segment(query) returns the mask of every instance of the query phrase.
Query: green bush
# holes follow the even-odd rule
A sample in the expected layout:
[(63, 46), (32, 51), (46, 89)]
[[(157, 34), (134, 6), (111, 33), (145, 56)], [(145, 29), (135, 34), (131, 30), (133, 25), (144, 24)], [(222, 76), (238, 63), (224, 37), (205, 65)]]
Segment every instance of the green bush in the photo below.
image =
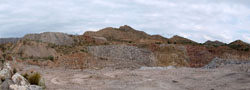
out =
[(17, 73), (17, 69), (15, 67), (13, 70), (13, 74)]
[(41, 77), (40, 73), (35, 73), (33, 74), (28, 77), (29, 84), (30, 83), (32, 85), (40, 85), (40, 81)]
[(52, 56), (50, 56), (46, 59), (53, 61), (54, 61), (54, 57)]
[(155, 42), (155, 44), (161, 44), (161, 42)]
[(26, 79), (28, 79), (28, 74), (26, 73), (21, 75)]
[(244, 52), (245, 51), (249, 51), (249, 48), (245, 48)]

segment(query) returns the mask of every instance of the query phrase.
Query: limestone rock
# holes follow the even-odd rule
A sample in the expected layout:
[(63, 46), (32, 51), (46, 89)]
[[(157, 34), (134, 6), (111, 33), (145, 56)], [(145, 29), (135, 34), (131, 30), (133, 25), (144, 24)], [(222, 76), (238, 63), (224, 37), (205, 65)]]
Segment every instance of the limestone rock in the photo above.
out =
[(12, 68), (11, 68), (9, 63), (8, 62), (4, 64), (3, 68), (0, 72), (0, 78), (2, 79), (11, 78)]
[(12, 76), (12, 78), (13, 82), (19, 85), (29, 85), (29, 83), (23, 76), (18, 73), (16, 73), (16, 74)]
[(9, 86), (11, 90), (43, 90), (40, 86), (32, 85), (21, 85), (13, 84), (15, 85), (11, 85)]
[(6, 79), (1, 85), (1, 90), (9, 90), (9, 86), (15, 83), (10, 79)]
[(24, 36), (23, 39), (26, 40), (31, 40), (44, 42), (48, 43), (52, 43), (58, 45), (71, 45), (75, 42), (74, 41), (69, 35), (63, 33), (55, 32), (44, 32), (46, 33), (36, 34), (29, 34)]

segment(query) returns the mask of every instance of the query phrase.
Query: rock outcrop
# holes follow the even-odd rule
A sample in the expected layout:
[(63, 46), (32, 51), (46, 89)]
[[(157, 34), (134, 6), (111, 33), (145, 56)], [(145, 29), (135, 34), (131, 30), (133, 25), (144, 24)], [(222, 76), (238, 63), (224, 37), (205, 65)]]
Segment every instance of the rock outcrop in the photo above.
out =
[(44, 32), (46, 33), (36, 34), (29, 34), (24, 36), (23, 39), (26, 40), (31, 40), (44, 42), (48, 43), (52, 43), (58, 45), (72, 45), (74, 42), (73, 38), (68, 35), (68, 34), (56, 32)]
[(30, 84), (23, 76), (18, 73), (15, 73), (12, 77), (13, 72), (14, 73), (8, 62), (4, 64), (3, 69), (1, 69), (0, 74), (1, 80), (0, 85), (1, 83), (0, 87), (1, 85), (0, 89), (3, 90), (42, 90), (42, 87), (34, 85), (30, 85)]
[(38, 42), (34, 41), (27, 41), (23, 40), (25, 41), (21, 41), (16, 44), (12, 51), (12, 53), (19, 54), (21, 55), (19, 56), (26, 57), (42, 57), (40, 58), (44, 57), (55, 56), (57, 55), (56, 49), (55, 51), (54, 49), (49, 47), (47, 43)]

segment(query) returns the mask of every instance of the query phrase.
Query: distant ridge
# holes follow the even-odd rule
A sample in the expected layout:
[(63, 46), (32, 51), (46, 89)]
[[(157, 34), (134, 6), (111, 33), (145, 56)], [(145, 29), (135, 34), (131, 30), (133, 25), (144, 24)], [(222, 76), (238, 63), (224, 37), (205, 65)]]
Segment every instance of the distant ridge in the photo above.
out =
[(0, 38), (0, 44), (15, 43), (22, 38)]

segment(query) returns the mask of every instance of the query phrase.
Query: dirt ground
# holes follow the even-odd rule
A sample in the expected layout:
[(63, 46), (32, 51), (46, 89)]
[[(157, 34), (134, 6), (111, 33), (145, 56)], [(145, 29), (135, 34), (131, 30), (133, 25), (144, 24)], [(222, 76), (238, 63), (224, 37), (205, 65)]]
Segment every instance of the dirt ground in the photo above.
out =
[(72, 70), (60, 68), (54, 69), (45, 68), (41, 68), (37, 66), (30, 66), (32, 65), (25, 66), (24, 71), (39, 71), (42, 75), (44, 79), (46, 86), (46, 90), (250, 90), (250, 73), (248, 72), (250, 68), (250, 64), (245, 65), (235, 65), (225, 66), (220, 68), (214, 69), (206, 69), (184, 68), (144, 68), (133, 70), (114, 70), (110, 69), (94, 70), (82, 70), (84, 71), (76, 70)]

